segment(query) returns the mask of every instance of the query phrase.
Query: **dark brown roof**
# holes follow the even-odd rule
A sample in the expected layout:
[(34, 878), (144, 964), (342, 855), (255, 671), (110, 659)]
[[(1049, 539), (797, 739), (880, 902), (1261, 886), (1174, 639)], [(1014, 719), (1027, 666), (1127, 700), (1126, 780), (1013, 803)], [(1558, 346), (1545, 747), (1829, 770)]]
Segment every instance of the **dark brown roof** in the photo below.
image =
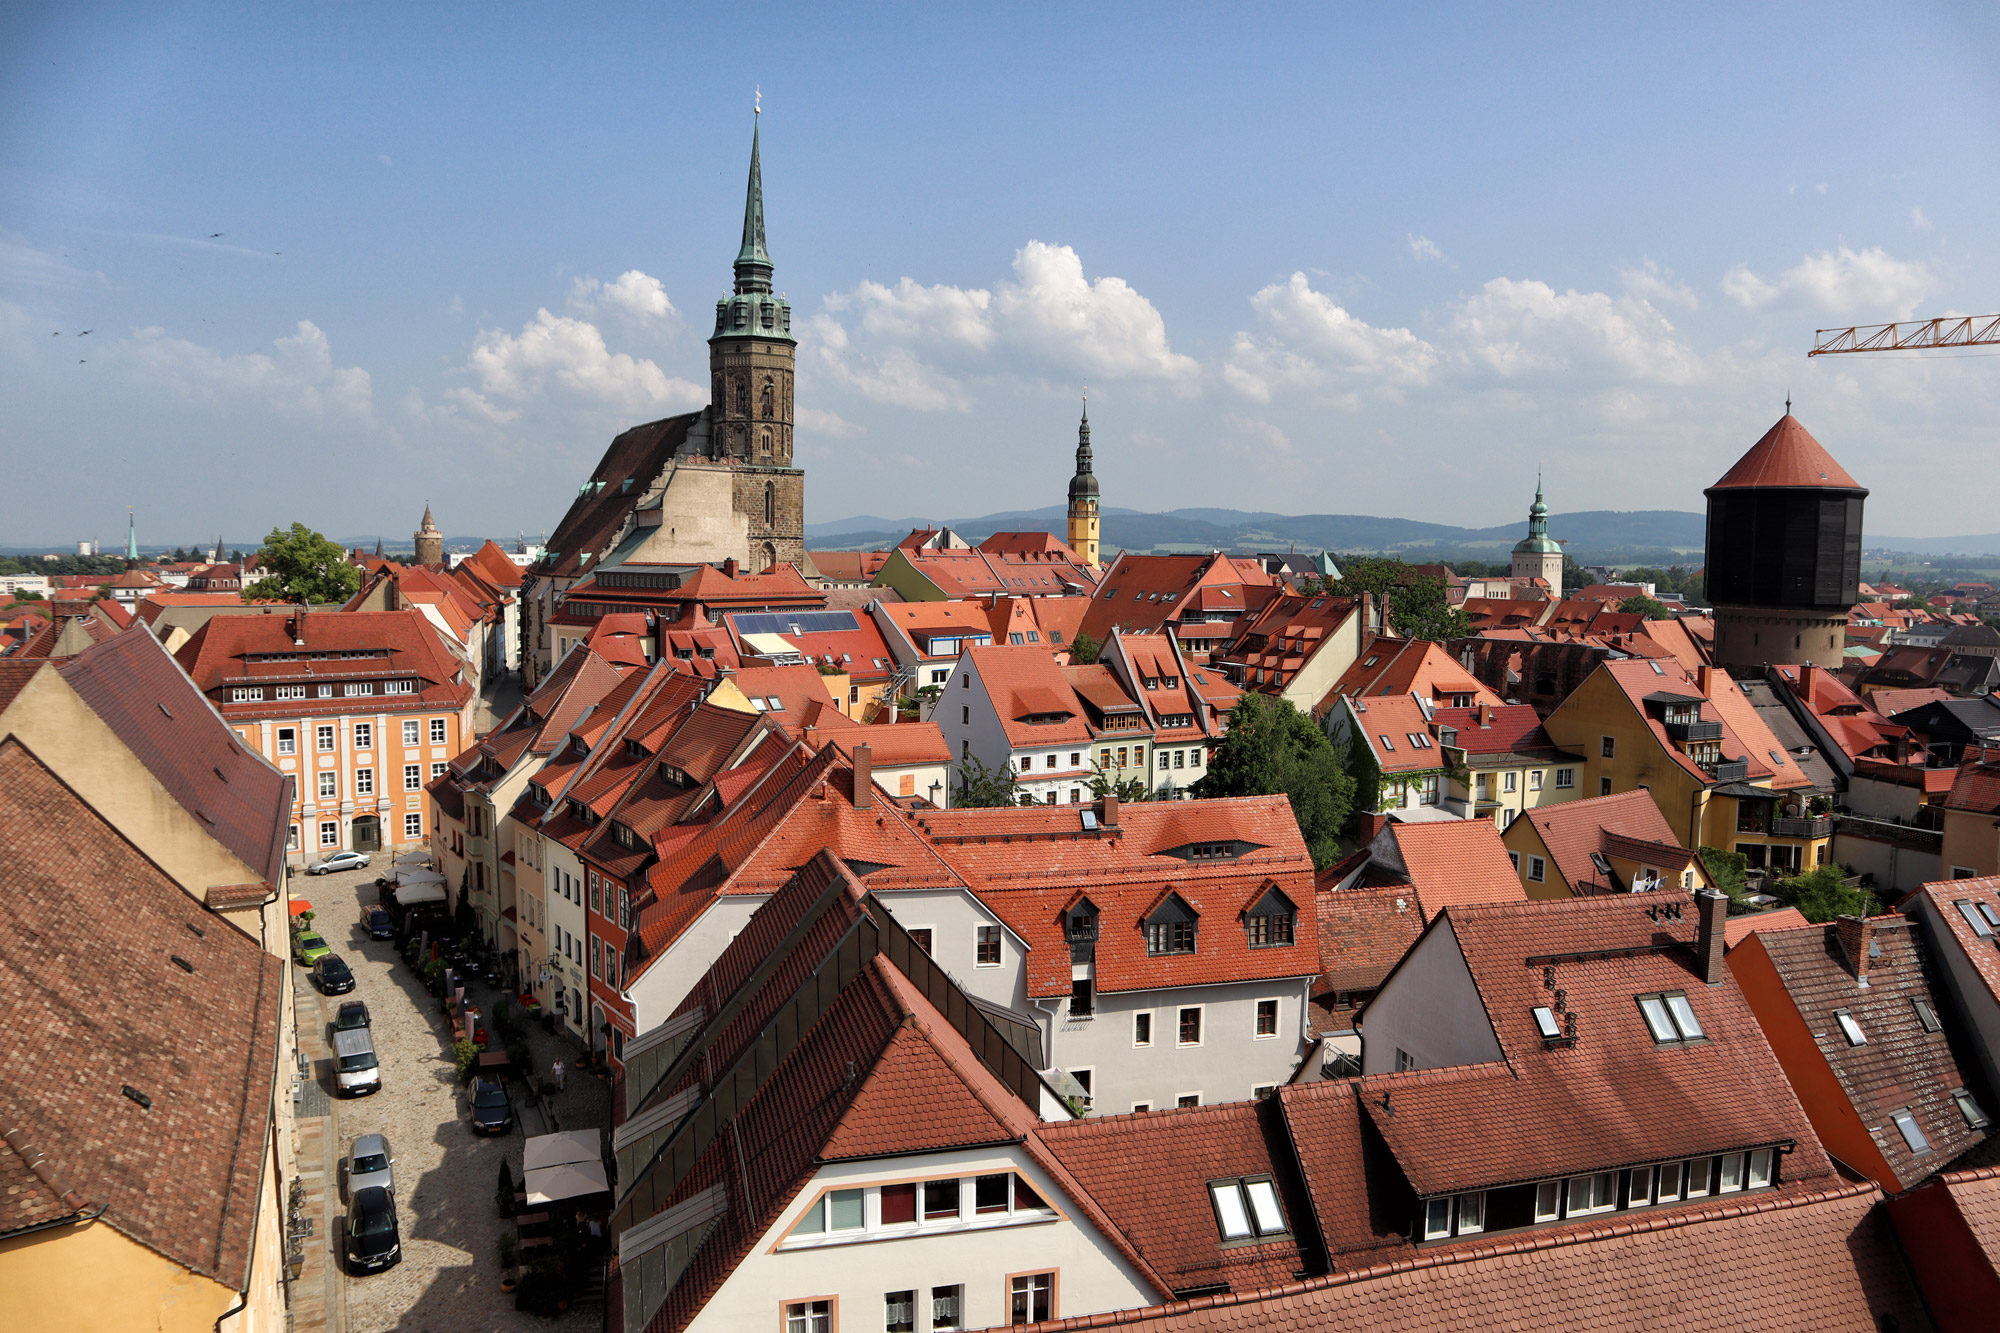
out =
[(665, 467), (702, 413), (691, 413), (633, 427), (616, 436), (546, 544), (548, 553), (533, 572), (546, 576), (569, 577), (581, 572), (580, 557), (604, 551), (641, 495)]
[(1343, 890), (1319, 889), (1315, 895), (1322, 975), (1315, 985), (1316, 992), (1373, 991), (1421, 933), (1425, 917), (1414, 886), (1406, 882), (1383, 885), (1359, 885)]
[[(46, 1156), (46, 1168), (120, 1231), (177, 1263), (237, 1290), (245, 1288), (259, 1209), (271, 1205), (260, 1189), (275, 1080), (286, 965), (241, 933), (206, 914), (184, 891), (105, 823), (18, 741), (0, 741), (0, 862), (7, 866), (10, 907), (0, 915), (0, 1067), (7, 1071), (0, 1097), (0, 1128)], [(30, 1223), (51, 1206), (45, 1197), (18, 1220)], [(19, 1169), (0, 1166), (0, 1179), (19, 1179)], [(126, 1087), (150, 1099), (148, 1108), (123, 1093)]]
[(1751, 447), (1709, 490), (1767, 488), (1847, 489), (1867, 493), (1795, 418), (1788, 413)]
[(244, 746), (157, 640), (143, 632), (118, 635), (58, 663), (59, 674), (204, 830), (273, 886), (282, 883), (286, 836), (292, 802), (292, 781)]

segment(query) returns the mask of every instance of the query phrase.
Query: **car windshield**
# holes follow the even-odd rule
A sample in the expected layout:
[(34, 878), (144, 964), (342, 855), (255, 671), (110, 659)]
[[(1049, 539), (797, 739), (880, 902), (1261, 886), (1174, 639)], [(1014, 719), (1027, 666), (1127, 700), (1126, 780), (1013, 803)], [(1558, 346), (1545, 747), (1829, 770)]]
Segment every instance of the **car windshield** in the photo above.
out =
[(504, 1107), (507, 1103), (504, 1091), (496, 1085), (485, 1085), (475, 1091), (475, 1106), (482, 1108)]
[(308, 932), (301, 934), (298, 938), (301, 948), (317, 948), (324, 947), (324, 942), (322, 937), (316, 934)]
[(341, 1027), (359, 1027), (368, 1025), (368, 1015), (364, 1005), (358, 1004), (350, 1004), (341, 1006), (336, 1022)]
[(352, 1222), (353, 1235), (361, 1236), (375, 1236), (392, 1234), (395, 1230), (396, 1224), (393, 1212), (386, 1208), (376, 1211), (367, 1211), (358, 1209), (354, 1212)]
[(324, 971), (329, 974), (343, 973), (347, 971), (347, 966), (342, 959), (337, 956), (329, 956), (321, 960), (321, 966)]
[(354, 1160), (352, 1169), (354, 1174), (361, 1175), (377, 1173), (387, 1170), (389, 1166), (389, 1158), (384, 1154), (376, 1153), (363, 1156), (357, 1156)]
[(358, 1054), (341, 1056), (338, 1060), (338, 1068), (340, 1072), (355, 1072), (377, 1067), (377, 1059), (371, 1051)]

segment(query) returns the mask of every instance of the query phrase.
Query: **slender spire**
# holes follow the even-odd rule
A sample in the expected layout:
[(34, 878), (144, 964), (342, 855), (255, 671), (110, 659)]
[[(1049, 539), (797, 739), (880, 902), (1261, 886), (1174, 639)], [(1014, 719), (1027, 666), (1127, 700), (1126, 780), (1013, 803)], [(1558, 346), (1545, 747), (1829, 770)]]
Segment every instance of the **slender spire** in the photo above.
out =
[(135, 514), (132, 507), (128, 505), (128, 536), (126, 556), (130, 560), (138, 560), (138, 552), (136, 541)]
[(741, 249), (735, 263), (736, 293), (770, 292), (773, 267), (766, 245), (760, 158), (761, 93), (759, 93), (759, 105), (753, 125), (753, 146), (748, 178)]
[(1076, 471), (1070, 484), (1070, 494), (1072, 501), (1097, 494), (1098, 486), (1093, 473), (1093, 457), (1090, 438), (1090, 428), (1087, 412), (1087, 388), (1084, 394), (1084, 406), (1079, 428), (1076, 452)]

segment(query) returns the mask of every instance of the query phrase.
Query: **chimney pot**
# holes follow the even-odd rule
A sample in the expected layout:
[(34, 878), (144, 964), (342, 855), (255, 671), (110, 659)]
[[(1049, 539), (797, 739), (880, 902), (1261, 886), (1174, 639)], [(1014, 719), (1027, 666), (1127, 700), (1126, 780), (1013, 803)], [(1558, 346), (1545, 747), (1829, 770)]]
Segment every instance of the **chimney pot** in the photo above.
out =
[(1873, 919), (1843, 914), (1835, 918), (1836, 935), (1846, 956), (1849, 968), (1859, 981), (1867, 981), (1870, 961), (1869, 951), (1875, 928)]
[(1107, 830), (1116, 830), (1119, 826), (1119, 798), (1114, 791), (1103, 796), (1100, 820), (1103, 828)]
[(858, 811), (872, 808), (873, 779), (872, 774), (872, 747), (867, 744), (858, 744), (853, 747), (852, 758), (854, 777), (854, 788), (853, 805)]
[(1478, 724), (1483, 729), (1490, 729), (1492, 718), (1492, 713), (1490, 705), (1482, 703), (1478, 709)]
[(1725, 936), (1724, 925), (1729, 899), (1726, 895), (1711, 888), (1696, 892), (1696, 904), (1699, 915), (1696, 940), (1697, 970), (1706, 984), (1715, 985), (1721, 981), (1725, 970)]

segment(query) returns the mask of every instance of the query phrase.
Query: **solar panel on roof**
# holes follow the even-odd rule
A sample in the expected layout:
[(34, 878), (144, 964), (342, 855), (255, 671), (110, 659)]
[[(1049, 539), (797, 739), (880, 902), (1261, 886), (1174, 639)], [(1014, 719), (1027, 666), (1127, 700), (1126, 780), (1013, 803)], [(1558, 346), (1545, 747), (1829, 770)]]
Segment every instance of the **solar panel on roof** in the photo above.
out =
[(846, 610), (832, 611), (804, 611), (789, 613), (735, 613), (730, 620), (738, 633), (800, 634), (855, 631), (859, 628), (854, 613)]

